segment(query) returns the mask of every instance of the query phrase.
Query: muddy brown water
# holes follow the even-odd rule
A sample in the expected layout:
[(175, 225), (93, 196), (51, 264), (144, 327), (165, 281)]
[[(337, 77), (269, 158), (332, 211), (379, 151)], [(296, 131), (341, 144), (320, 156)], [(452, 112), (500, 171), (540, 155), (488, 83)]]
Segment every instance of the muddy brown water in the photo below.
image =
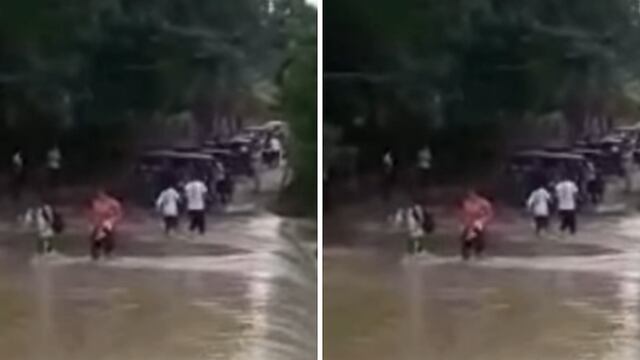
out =
[(435, 359), (440, 360), (640, 360), (640, 248), (637, 237), (640, 232), (640, 216), (584, 225), (579, 236), (534, 239), (527, 221), (520, 224), (495, 224), (501, 240), (491, 239), (488, 257), (478, 261), (462, 262), (457, 254), (456, 232), (452, 231), (432, 237), (428, 246), (432, 253), (410, 258), (403, 254), (404, 240), (380, 222), (358, 222), (348, 229), (331, 229), (332, 245), (325, 249), (323, 282), (324, 304), (324, 358), (335, 360)]
[(27, 234), (14, 234), (4, 229), (0, 243), (0, 358), (12, 360), (30, 359), (39, 360), (137, 360), (141, 359), (176, 360), (254, 360), (316, 359), (316, 285), (313, 251), (299, 244), (314, 241), (312, 233), (301, 228), (297, 223), (268, 214), (239, 217), (213, 224), (207, 237), (163, 238), (159, 228), (127, 229), (128, 241), (122, 245), (114, 259), (95, 263), (87, 259), (82, 231), (63, 240), (56, 255), (34, 259), (31, 253), (33, 237)]
[(501, 265), (499, 260), (485, 259), (483, 263), (462, 264), (458, 259), (405, 261), (396, 264), (343, 254), (324, 260), (324, 350), (326, 358), (337, 360), (356, 359), (424, 359), (461, 360), (542, 359), (546, 360), (589, 359), (631, 360), (640, 358), (640, 279), (593, 272), (528, 269), (524, 263), (520, 268)]

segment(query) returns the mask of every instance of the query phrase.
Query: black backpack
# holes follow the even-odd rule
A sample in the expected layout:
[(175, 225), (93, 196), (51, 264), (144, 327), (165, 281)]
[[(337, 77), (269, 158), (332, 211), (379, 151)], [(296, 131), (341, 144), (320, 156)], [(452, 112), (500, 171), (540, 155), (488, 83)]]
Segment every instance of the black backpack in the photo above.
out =
[(412, 209), (412, 214), (416, 219), (420, 221), (423, 231), (428, 234), (433, 233), (435, 229), (435, 223), (434, 219), (432, 215), (425, 207), (421, 207), (420, 210), (421, 214), (417, 211), (416, 207)]
[(62, 216), (59, 212), (52, 208), (51, 209), (51, 215), (44, 209), (46, 208), (41, 208), (42, 213), (44, 217), (51, 225), (52, 229), (54, 233), (59, 234), (63, 232), (65, 228), (65, 224), (64, 220)]
[(54, 210), (53, 212), (52, 227), (53, 231), (57, 234), (58, 234), (62, 233), (65, 229), (65, 223), (63, 218), (61, 214), (58, 212)]

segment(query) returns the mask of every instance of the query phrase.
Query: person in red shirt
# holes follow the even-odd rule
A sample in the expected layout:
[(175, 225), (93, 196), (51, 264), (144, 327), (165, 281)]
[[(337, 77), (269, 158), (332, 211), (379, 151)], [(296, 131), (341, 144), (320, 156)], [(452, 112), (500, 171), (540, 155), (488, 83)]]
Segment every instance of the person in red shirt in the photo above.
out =
[(91, 257), (95, 260), (99, 258), (102, 252), (105, 256), (110, 256), (115, 247), (114, 235), (116, 226), (122, 217), (122, 208), (119, 201), (107, 194), (105, 190), (100, 189), (92, 201), (91, 208), (90, 219), (92, 224), (91, 245)]
[(463, 201), (461, 209), (461, 215), (463, 226), (463, 230), (461, 242), (461, 253), (464, 260), (469, 260), (472, 250), (477, 257), (481, 256), (485, 248), (485, 241), (484, 237), (487, 225), (492, 219), (494, 214), (492, 205), (489, 201), (481, 196), (473, 189), (468, 191), (466, 198)]

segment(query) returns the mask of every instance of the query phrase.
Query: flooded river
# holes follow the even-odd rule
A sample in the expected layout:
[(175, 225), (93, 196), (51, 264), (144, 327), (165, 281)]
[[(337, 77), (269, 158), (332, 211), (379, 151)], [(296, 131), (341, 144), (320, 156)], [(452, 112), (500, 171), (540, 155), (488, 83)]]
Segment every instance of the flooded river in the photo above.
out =
[[(532, 237), (529, 227), (520, 228), (520, 234), (528, 234), (515, 242), (493, 243), (493, 255), (479, 262), (464, 263), (451, 251), (438, 251), (431, 255), (410, 259), (403, 257), (401, 244), (392, 246), (384, 245), (394, 239), (378, 240), (383, 229), (370, 229), (370, 236), (351, 234), (347, 246), (335, 246), (325, 249), (324, 272), (324, 354), (327, 359), (338, 360), (432, 359), (445, 360), (588, 360), (640, 360), (640, 252), (633, 228), (639, 229), (637, 218), (603, 225), (594, 225), (574, 239), (562, 238), (538, 240)], [(533, 251), (521, 251), (526, 243)], [(568, 246), (576, 242), (575, 252)], [(599, 248), (594, 244), (604, 244), (607, 248)]]
[(234, 217), (212, 224), (208, 237), (165, 239), (157, 227), (137, 232), (124, 227), (117, 258), (94, 263), (88, 260), (83, 233), (71, 234), (60, 245), (60, 254), (37, 260), (32, 259), (33, 241), (28, 235), (3, 232), (0, 250), (0, 358), (11, 360), (31, 359), (38, 360), (136, 360), (143, 359), (166, 360), (288, 360), (316, 359), (316, 267), (313, 251), (303, 246), (301, 239), (314, 240), (315, 231), (268, 214)]

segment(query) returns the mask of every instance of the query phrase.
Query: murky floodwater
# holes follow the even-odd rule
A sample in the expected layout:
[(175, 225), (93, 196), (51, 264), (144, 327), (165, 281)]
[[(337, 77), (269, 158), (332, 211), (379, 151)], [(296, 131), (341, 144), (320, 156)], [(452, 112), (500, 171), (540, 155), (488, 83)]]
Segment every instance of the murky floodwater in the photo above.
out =
[[(496, 254), (479, 262), (463, 263), (451, 251), (409, 260), (401, 256), (401, 244), (390, 247), (373, 238), (374, 234), (346, 247), (325, 249), (324, 272), (324, 354), (327, 359), (338, 360), (434, 359), (443, 360), (569, 360), (633, 360), (640, 359), (640, 254), (632, 239), (614, 238), (632, 232), (632, 221), (627, 220), (602, 231), (606, 236), (583, 241), (582, 247), (591, 246), (590, 242), (617, 245), (604, 251), (583, 251), (580, 247), (573, 255), (565, 242), (580, 242), (580, 238), (535, 240), (531, 248), (545, 251), (521, 251), (522, 244), (493, 244)], [(526, 227), (522, 234), (532, 235)], [(532, 239), (521, 241), (530, 244)]]
[(32, 236), (3, 234), (0, 244), (0, 359), (85, 360), (193, 359), (252, 360), (316, 359), (316, 266), (312, 251), (299, 245), (301, 236), (313, 241), (313, 231), (304, 231), (296, 224), (267, 214), (256, 216), (229, 218), (212, 225), (209, 237), (164, 239), (158, 228), (136, 232), (125, 228), (117, 258), (92, 264), (88, 259), (82, 234), (72, 234), (60, 244), (60, 255), (35, 261), (31, 260)]

